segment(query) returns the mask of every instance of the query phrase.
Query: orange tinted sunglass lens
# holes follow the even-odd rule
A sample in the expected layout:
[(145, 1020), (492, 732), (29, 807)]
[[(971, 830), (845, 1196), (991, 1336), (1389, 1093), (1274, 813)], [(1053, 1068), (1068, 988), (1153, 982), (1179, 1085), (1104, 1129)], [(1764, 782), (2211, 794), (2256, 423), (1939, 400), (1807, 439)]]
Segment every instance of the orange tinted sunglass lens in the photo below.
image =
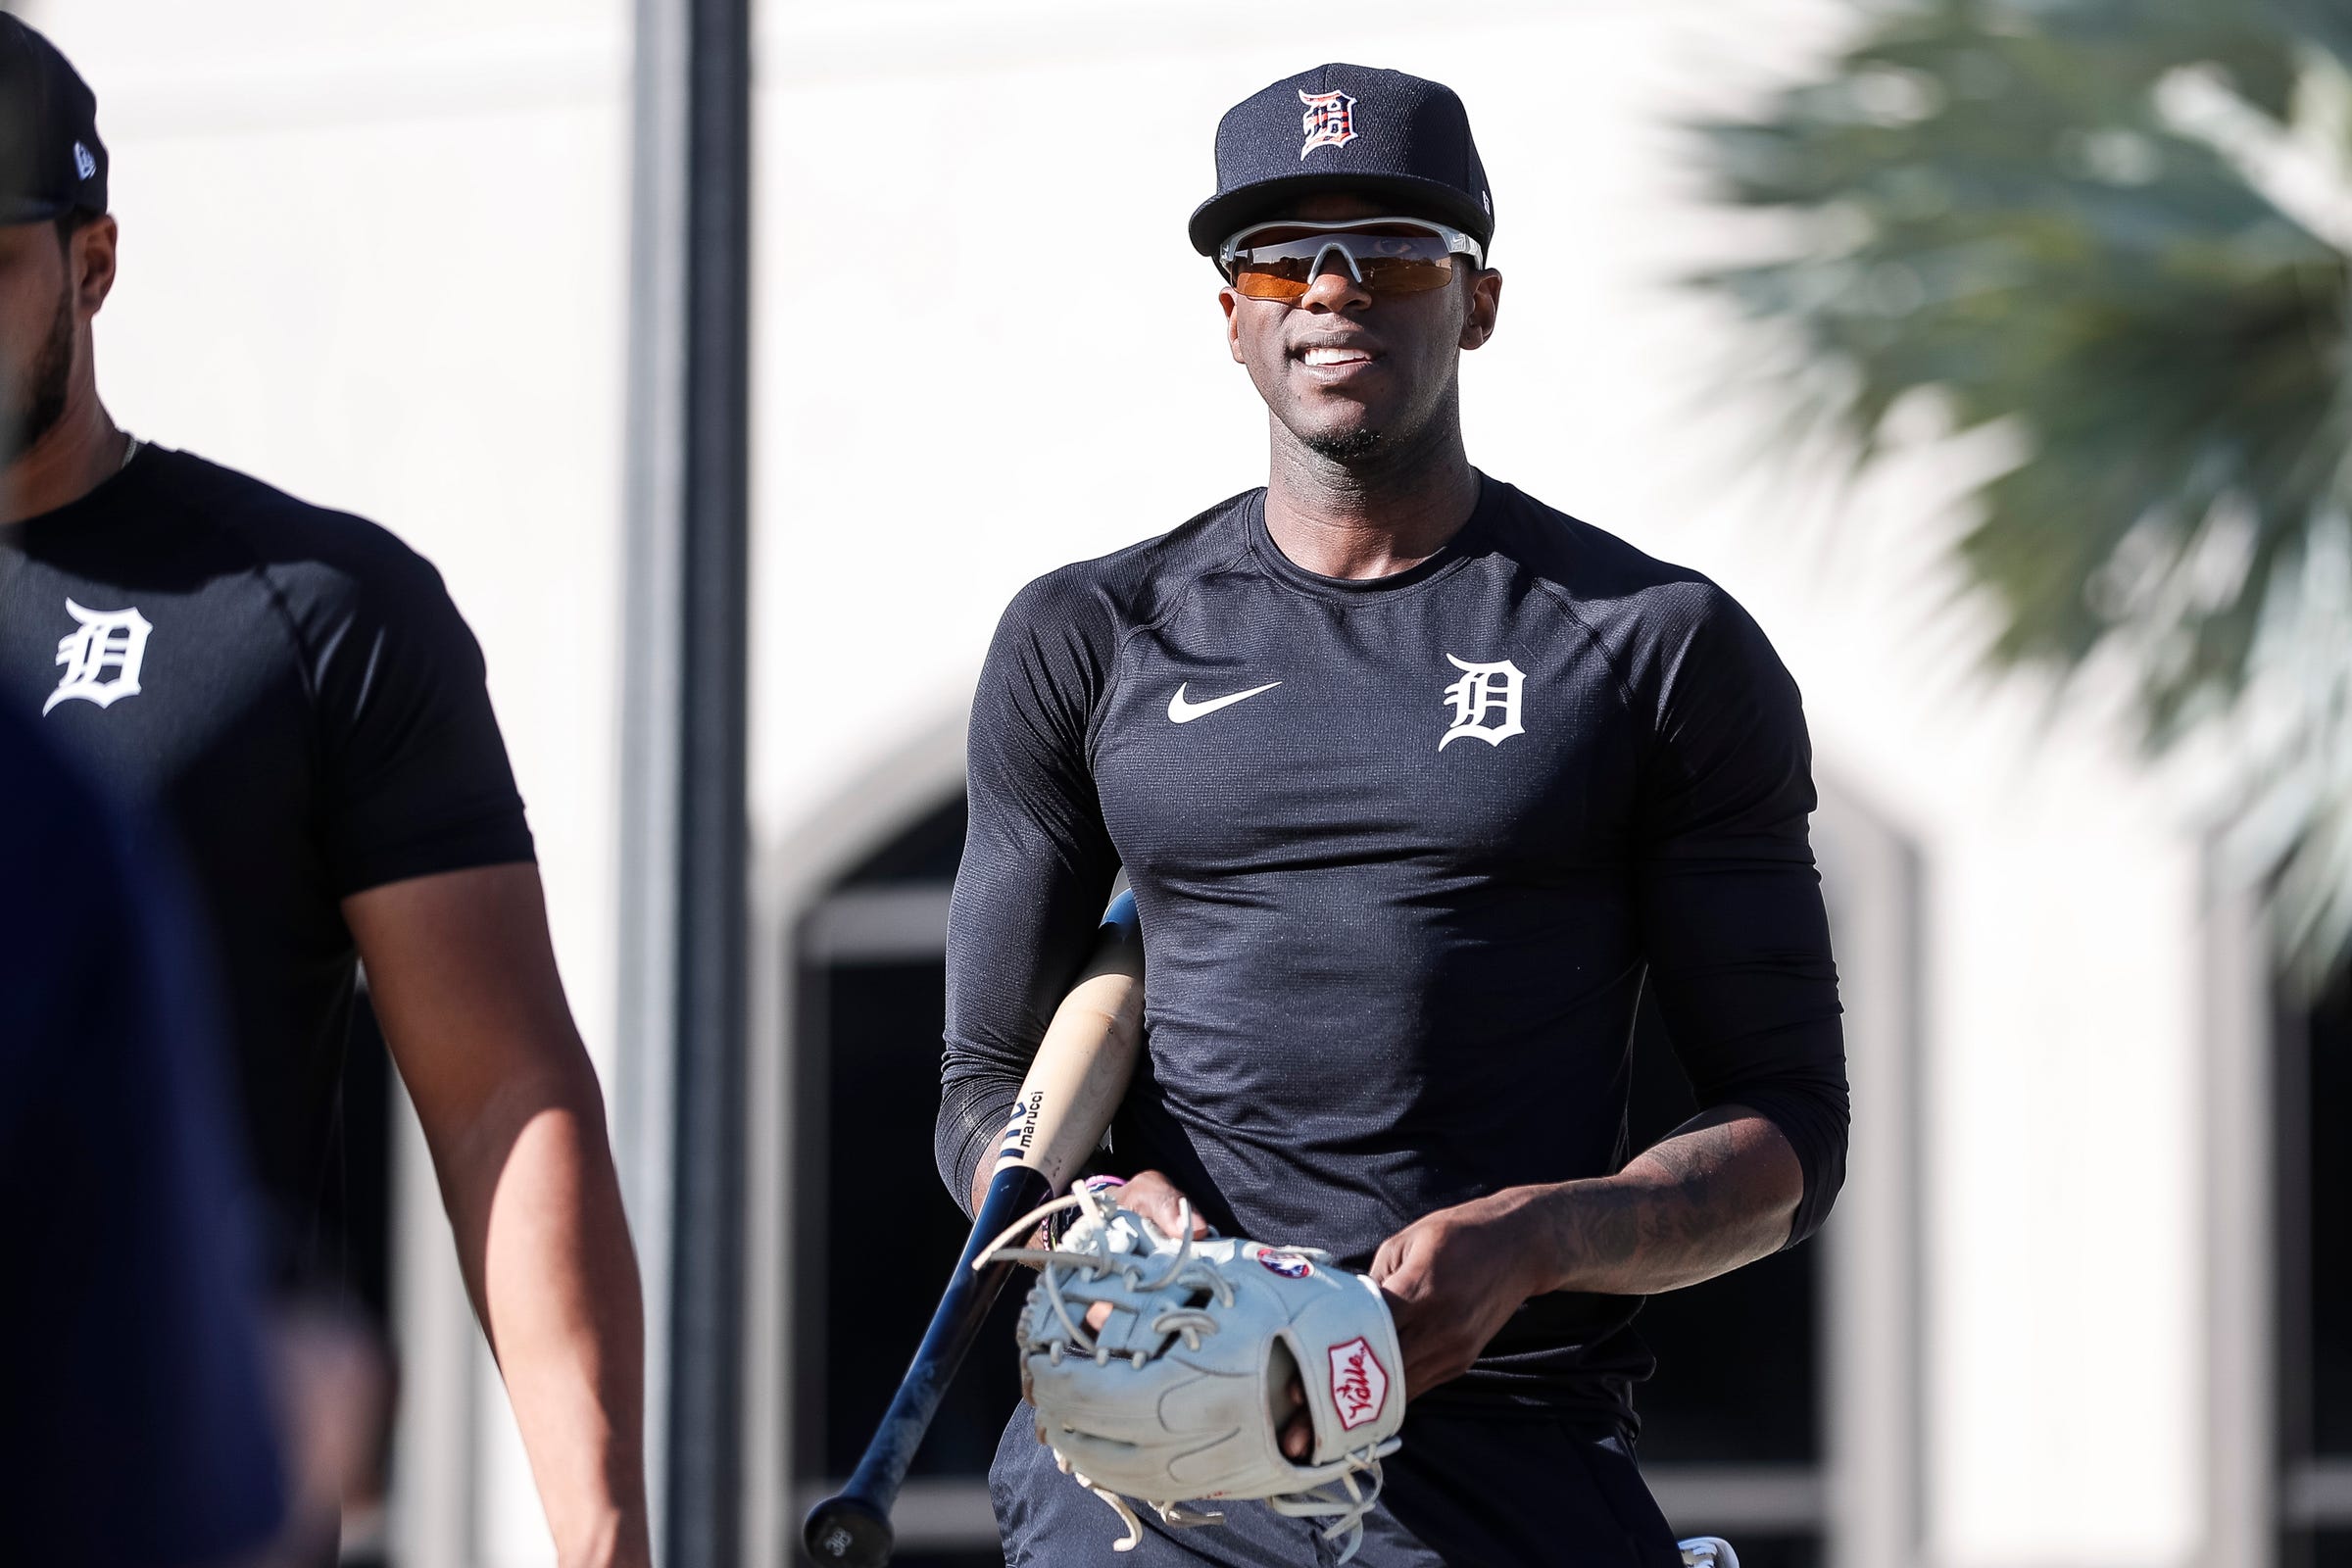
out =
[(1304, 264), (1297, 262), (1244, 262), (1237, 266), (1234, 280), (1235, 290), (1248, 298), (1284, 301), (1294, 301), (1303, 296), (1309, 286)]
[(1452, 276), (1452, 259), (1448, 256), (1431, 260), (1412, 258), (1383, 257), (1365, 259), (1359, 265), (1364, 274), (1365, 286), (1376, 295), (1425, 291), (1444, 286)]

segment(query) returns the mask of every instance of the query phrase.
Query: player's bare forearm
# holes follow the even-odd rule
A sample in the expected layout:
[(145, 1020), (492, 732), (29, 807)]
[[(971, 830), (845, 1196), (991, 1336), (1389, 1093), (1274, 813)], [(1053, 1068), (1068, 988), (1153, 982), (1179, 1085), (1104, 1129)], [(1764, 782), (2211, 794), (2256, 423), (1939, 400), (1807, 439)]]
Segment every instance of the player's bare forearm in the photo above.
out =
[(636, 1266), (608, 1148), (602, 1105), (575, 1085), (517, 1086), (513, 1098), (465, 1133), (436, 1147), (436, 1161), (470, 1294), (504, 1377), (564, 1568), (649, 1563), (642, 1458), (642, 1306)]
[(1775, 1251), (1786, 1242), (1803, 1189), (1802, 1167), (1777, 1126), (1743, 1107), (1727, 1104), (1693, 1118), (1612, 1176), (1507, 1190), (1425, 1216), (1382, 1244), (1371, 1271), (1389, 1297), (1405, 1353), (1407, 1391), (1416, 1394), (1464, 1372), (1520, 1304), (1533, 1296), (1559, 1291), (1643, 1296), (1694, 1284)]
[(564, 1568), (638, 1568), (650, 1562), (642, 1460), (643, 1313), (637, 1271), (609, 1149), (601, 1089), (569, 1015), (555, 966), (535, 867), (516, 864), (430, 876), (368, 891), (344, 902), (385, 1033), (430, 1146), (469, 1295), (500, 1365)]
[(1774, 1123), (1740, 1106), (1722, 1106), (1695, 1117), (1633, 1160), (1614, 1177), (1535, 1190), (1531, 1234), (1549, 1269), (1542, 1290), (1646, 1295), (1692, 1285), (1769, 1254), (1785, 1245), (1803, 1191), (1803, 1174), (1794, 1152)]

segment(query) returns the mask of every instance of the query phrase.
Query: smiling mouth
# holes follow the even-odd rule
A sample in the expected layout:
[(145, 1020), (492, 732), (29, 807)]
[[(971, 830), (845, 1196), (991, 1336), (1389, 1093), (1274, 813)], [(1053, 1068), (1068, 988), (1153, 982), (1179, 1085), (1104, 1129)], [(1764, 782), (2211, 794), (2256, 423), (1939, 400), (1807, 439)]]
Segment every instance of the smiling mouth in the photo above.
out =
[(1370, 364), (1377, 357), (1369, 350), (1354, 347), (1311, 346), (1299, 352), (1297, 357), (1304, 364), (1313, 368), (1331, 368), (1358, 364)]

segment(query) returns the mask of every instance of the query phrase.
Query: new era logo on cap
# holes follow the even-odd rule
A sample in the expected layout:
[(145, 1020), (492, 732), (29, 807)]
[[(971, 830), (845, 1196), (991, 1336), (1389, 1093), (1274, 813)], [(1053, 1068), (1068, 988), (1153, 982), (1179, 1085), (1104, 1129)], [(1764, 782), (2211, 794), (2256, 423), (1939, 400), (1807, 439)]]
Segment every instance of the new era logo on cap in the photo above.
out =
[(73, 151), (77, 177), (85, 181), (93, 177), (97, 172), (97, 161), (84, 143), (77, 141), (74, 143)]

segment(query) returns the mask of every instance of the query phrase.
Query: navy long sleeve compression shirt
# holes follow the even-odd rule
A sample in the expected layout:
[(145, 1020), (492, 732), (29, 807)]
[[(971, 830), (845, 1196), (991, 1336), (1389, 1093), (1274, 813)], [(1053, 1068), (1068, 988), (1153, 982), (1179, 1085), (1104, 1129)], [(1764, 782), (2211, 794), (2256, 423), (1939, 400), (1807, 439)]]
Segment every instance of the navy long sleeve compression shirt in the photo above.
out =
[[(1148, 1060), (1113, 1131), (1119, 1166), (1163, 1169), (1220, 1231), (1326, 1248), (1352, 1268), (1414, 1218), (1504, 1188), (1611, 1174), (1625, 1163), (1629, 1044), (1644, 976), (1701, 1104), (1748, 1106), (1782, 1129), (1805, 1173), (1790, 1243), (1816, 1230), (1842, 1181), (1847, 1106), (1836, 975), (1809, 840), (1810, 752), (1796, 689), (1755, 623), (1716, 585), (1483, 477), (1473, 518), (1435, 558), (1367, 582), (1321, 578), (1287, 560), (1265, 530), (1262, 490), (1236, 497), (1158, 539), (1039, 578), (1007, 609), (983, 668), (969, 735), (970, 826), (950, 918), (947, 1038), (936, 1150), (942, 1178), (960, 1202), (1010, 1113), (1019, 1082), (1123, 864), (1137, 895), (1146, 939)], [(1446, 1398), (1525, 1400), (1621, 1415), (1648, 1357), (1629, 1329), (1638, 1299), (1561, 1292), (1527, 1303)]]

